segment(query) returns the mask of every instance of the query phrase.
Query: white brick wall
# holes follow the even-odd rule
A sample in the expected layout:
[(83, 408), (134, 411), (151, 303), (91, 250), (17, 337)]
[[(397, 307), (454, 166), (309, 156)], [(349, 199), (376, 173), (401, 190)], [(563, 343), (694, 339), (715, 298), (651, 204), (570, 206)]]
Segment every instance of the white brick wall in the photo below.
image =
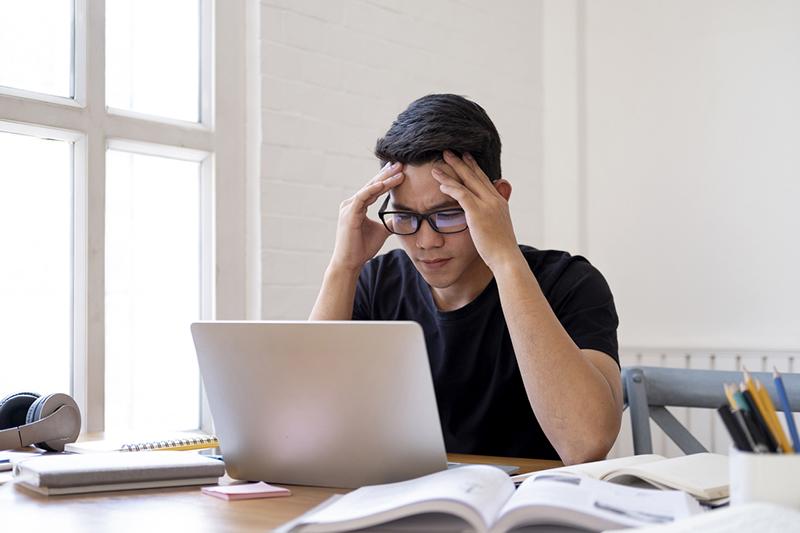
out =
[(480, 103), (493, 119), (503, 139), (503, 175), (515, 185), (511, 205), (519, 241), (534, 245), (541, 239), (541, 2), (520, 0), (488, 1), (462, 0), (261, 0), (261, 115), (262, 124), (261, 173), (262, 317), (272, 319), (303, 319), (310, 311), (333, 246), (338, 205), (377, 172), (377, 162), (371, 152), (376, 140), (411, 101), (426, 94), (441, 92), (459, 93)]

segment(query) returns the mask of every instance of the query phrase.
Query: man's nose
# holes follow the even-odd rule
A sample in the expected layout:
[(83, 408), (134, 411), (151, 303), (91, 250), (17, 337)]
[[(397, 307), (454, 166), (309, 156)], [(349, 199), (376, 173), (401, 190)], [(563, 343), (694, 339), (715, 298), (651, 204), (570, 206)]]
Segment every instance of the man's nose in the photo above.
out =
[(416, 244), (417, 248), (424, 249), (436, 248), (441, 247), (444, 243), (444, 236), (433, 229), (428, 220), (422, 219), (420, 227), (415, 235), (416, 237)]

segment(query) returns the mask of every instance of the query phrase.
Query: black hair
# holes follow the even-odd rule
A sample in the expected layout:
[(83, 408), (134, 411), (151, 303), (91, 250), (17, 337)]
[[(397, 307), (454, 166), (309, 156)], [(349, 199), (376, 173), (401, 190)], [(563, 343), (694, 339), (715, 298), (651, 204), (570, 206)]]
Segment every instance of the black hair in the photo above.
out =
[(492, 182), (502, 177), (500, 160), (501, 144), (499, 135), (493, 123), (482, 107), (462, 96), (451, 94), (431, 94), (415, 100), (398, 116), (384, 136), (378, 139), (374, 153), (380, 160), (382, 165), (389, 162), (418, 165), (441, 159), (443, 150), (448, 149), (459, 155), (469, 152)]

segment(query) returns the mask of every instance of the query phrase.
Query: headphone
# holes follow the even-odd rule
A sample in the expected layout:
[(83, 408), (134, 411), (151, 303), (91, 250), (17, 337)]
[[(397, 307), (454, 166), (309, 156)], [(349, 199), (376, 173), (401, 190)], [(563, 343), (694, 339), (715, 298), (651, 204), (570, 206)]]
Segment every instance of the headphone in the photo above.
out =
[(75, 442), (81, 429), (81, 416), (76, 402), (67, 394), (57, 393), (43, 396), (28, 392), (19, 392), (8, 396), (0, 401), (0, 450), (22, 448), (32, 444), (46, 451), (63, 451), (65, 444)]

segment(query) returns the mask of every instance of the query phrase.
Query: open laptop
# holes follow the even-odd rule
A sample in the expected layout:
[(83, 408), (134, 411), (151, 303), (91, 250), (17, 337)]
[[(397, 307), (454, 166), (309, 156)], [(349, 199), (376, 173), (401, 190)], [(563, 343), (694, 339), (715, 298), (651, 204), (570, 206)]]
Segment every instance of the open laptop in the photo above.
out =
[(280, 483), (349, 488), (405, 480), (447, 468), (447, 460), (422, 328), (414, 322), (290, 321), (234, 322), (216, 321), (192, 323), (191, 329), (197, 352), (199, 366), (228, 473), (235, 478)]

